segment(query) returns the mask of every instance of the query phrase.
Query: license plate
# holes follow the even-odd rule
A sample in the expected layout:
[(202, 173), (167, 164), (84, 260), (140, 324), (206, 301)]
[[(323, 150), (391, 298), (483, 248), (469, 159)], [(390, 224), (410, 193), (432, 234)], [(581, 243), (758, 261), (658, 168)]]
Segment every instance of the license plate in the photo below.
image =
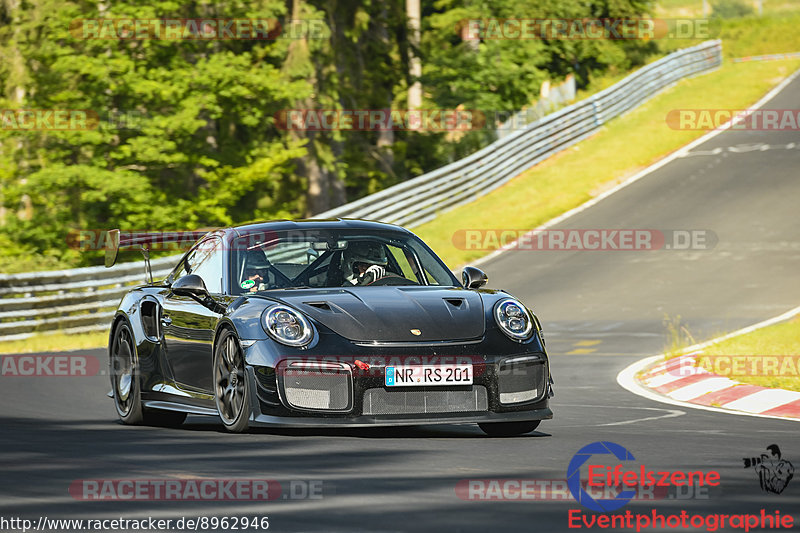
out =
[(456, 365), (424, 365), (390, 366), (386, 367), (385, 374), (385, 385), (390, 387), (397, 386), (432, 386), (455, 385), (471, 385), (473, 381), (473, 369), (472, 364), (460, 364)]

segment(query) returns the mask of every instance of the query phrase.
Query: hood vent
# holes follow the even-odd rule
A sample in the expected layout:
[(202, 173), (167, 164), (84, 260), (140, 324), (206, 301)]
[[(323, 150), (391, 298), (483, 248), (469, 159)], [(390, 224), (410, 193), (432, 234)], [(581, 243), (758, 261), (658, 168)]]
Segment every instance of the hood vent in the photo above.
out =
[(327, 302), (322, 301), (320, 302), (303, 302), (303, 304), (322, 310), (327, 311), (331, 311), (331, 307), (330, 306)]

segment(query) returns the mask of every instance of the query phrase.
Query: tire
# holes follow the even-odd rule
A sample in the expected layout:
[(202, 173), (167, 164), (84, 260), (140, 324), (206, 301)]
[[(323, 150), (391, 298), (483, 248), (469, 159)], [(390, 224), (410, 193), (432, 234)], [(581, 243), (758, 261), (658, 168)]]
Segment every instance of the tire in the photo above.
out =
[(508, 437), (526, 434), (536, 429), (539, 425), (541, 421), (529, 421), (527, 422), (509, 422), (487, 423), (480, 423), (478, 424), (481, 430), (488, 435), (494, 437)]
[(133, 425), (142, 424), (144, 418), (138, 381), (136, 377), (136, 362), (133, 336), (130, 328), (126, 322), (121, 322), (116, 327), (110, 347), (110, 354), (111, 362), (110, 377), (115, 408), (120, 419), (124, 424)]
[(147, 409), (142, 406), (140, 388), (134, 346), (134, 339), (130, 328), (126, 322), (121, 322), (117, 327), (110, 347), (111, 361), (111, 370), (110, 375), (115, 408), (120, 419), (126, 425), (151, 425), (165, 427), (175, 427), (181, 425), (188, 414), (175, 411), (167, 411)]
[(249, 425), (249, 403), (250, 393), (242, 350), (235, 334), (229, 330), (225, 330), (220, 336), (215, 346), (213, 369), (214, 396), (215, 402), (221, 421), (228, 431), (239, 433), (246, 431)]

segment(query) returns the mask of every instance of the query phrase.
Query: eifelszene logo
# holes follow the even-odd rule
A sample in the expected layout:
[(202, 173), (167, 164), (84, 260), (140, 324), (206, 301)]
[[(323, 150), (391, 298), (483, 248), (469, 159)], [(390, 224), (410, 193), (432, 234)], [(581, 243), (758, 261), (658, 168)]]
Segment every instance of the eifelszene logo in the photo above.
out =
[(577, 502), (594, 511), (603, 512), (616, 510), (627, 504), (635, 494), (635, 491), (628, 490), (619, 492), (613, 499), (594, 499), (580, 485), (580, 467), (596, 454), (613, 454), (619, 461), (631, 461), (635, 460), (634, 456), (625, 448), (613, 442), (595, 442), (581, 448), (573, 457), (568, 466), (567, 473), (567, 482), (569, 490)]
[[(665, 489), (719, 487), (721, 477), (719, 471), (650, 470), (645, 464), (637, 463), (633, 455), (621, 445), (606, 441), (592, 443), (580, 449), (570, 461), (567, 472), (567, 487), (576, 501), (593, 512), (586, 512), (581, 509), (569, 509), (568, 514), (568, 529), (630, 531), (689, 529), (713, 532), (732, 530), (757, 531), (777, 529), (791, 529), (794, 524), (793, 515), (762, 509), (757, 513), (723, 514), (703, 512), (693, 513), (683, 509), (679, 512), (663, 513), (653, 507), (645, 512), (628, 510), (610, 513), (619, 510), (635, 497), (637, 487), (661, 488)], [(772, 459), (765, 454), (759, 459), (753, 458), (745, 459), (745, 467), (751, 466), (768, 468), (766, 476), (768, 487), (783, 489), (791, 476), (791, 465), (781, 459), (778, 447), (771, 445)], [(583, 489), (580, 480), (580, 471), (583, 467), (588, 471), (586, 486), (591, 492)], [(776, 487), (772, 485), (776, 478), (786, 481)], [(765, 477), (761, 477), (763, 487), (767, 490), (764, 483)]]
[[(585, 446), (574, 455), (568, 466), (567, 473), (567, 485), (572, 495), (578, 503), (591, 510), (603, 513), (613, 511), (621, 508), (634, 498), (638, 487), (703, 487), (720, 485), (720, 474), (716, 471), (686, 471), (672, 470), (658, 471), (650, 470), (643, 464), (627, 469), (621, 464), (610, 466), (604, 463), (609, 459), (595, 456), (611, 455), (621, 462), (635, 461), (633, 454), (619, 444), (601, 440)], [(603, 498), (595, 499), (581, 486), (580, 478), (581, 468), (586, 463), (588, 471), (588, 487), (603, 487)]]
[(743, 458), (744, 468), (754, 468), (758, 475), (762, 491), (778, 494), (782, 493), (793, 476), (794, 470), (792, 463), (783, 458), (778, 444), (772, 444), (766, 447), (770, 454), (763, 453), (760, 457)]

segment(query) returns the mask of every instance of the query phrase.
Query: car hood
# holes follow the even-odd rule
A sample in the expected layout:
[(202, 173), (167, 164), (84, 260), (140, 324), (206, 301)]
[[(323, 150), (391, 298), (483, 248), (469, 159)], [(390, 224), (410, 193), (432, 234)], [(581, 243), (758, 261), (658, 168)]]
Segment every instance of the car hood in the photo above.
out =
[(462, 340), (479, 338), (484, 334), (485, 324), (483, 304), (480, 294), (474, 291), (456, 288), (380, 286), (313, 291), (292, 291), (279, 298), (343, 337), (353, 341), (412, 342)]

